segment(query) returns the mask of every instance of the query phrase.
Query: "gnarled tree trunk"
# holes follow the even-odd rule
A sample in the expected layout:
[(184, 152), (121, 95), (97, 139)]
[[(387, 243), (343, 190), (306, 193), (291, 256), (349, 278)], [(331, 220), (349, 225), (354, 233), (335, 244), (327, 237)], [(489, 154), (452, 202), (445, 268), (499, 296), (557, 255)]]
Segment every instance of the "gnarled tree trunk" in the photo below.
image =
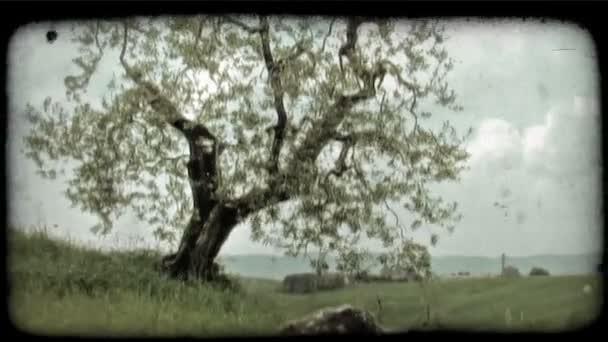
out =
[[(343, 120), (347, 112), (357, 103), (374, 97), (376, 79), (382, 76), (384, 70), (365, 70), (357, 67), (357, 75), (365, 81), (364, 88), (355, 94), (337, 96), (334, 104), (320, 120), (314, 123), (313, 129), (293, 155), (284, 172), (279, 171), (278, 161), (284, 138), (287, 121), (287, 115), (283, 102), (284, 92), (280, 76), (282, 61), (275, 60), (270, 47), (268, 21), (262, 17), (259, 27), (250, 27), (242, 23), (236, 23), (251, 33), (259, 34), (265, 64), (269, 75), (277, 118), (267, 171), (271, 177), (267, 188), (253, 190), (237, 199), (218, 199), (215, 194), (218, 187), (218, 158), (221, 152), (221, 145), (203, 124), (190, 121), (177, 113), (176, 107), (164, 98), (155, 87), (132, 76), (135, 81), (146, 87), (153, 99), (150, 104), (156, 111), (167, 113), (169, 117), (178, 118), (169, 123), (183, 134), (189, 143), (190, 157), (188, 164), (189, 179), (194, 205), (194, 212), (183, 235), (177, 252), (162, 259), (162, 268), (175, 278), (195, 278), (207, 281), (215, 280), (219, 274), (219, 267), (214, 262), (222, 246), (235, 226), (250, 214), (262, 209), (270, 204), (286, 201), (294, 195), (286, 190), (286, 184), (293, 181), (293, 176), (303, 171), (303, 165), (313, 164), (323, 147), (332, 139), (349, 141), (350, 137), (340, 137), (335, 130)], [(351, 19), (348, 24), (347, 41), (340, 50), (340, 57), (345, 56), (352, 62), (356, 64), (352, 50), (357, 37), (356, 30), (361, 23), (360, 19)], [(295, 53), (286, 58), (295, 59), (305, 51), (299, 45)], [(345, 149), (349, 148), (352, 142), (345, 144)], [(340, 153), (342, 162), (346, 153)], [(128, 66), (123, 62), (128, 72)]]
[(189, 143), (190, 157), (188, 164), (188, 173), (193, 199), (193, 213), (189, 223), (184, 232), (176, 253), (166, 256), (162, 261), (162, 268), (173, 277), (184, 279), (195, 278), (207, 281), (214, 280), (219, 273), (219, 267), (214, 262), (223, 244), (240, 219), (240, 208), (218, 201), (215, 197), (215, 191), (218, 186), (218, 166), (219, 144), (214, 136), (208, 131), (204, 125), (191, 122), (185, 119), (179, 119), (172, 123), (175, 128), (181, 131)]
[(209, 281), (216, 279), (219, 274), (219, 268), (214, 262), (222, 246), (237, 223), (237, 210), (223, 205), (218, 204), (212, 210), (207, 220), (204, 224), (194, 215), (191, 219), (183, 235), (177, 252), (167, 256), (163, 259), (162, 264), (163, 268), (173, 277), (183, 279), (194, 278)]

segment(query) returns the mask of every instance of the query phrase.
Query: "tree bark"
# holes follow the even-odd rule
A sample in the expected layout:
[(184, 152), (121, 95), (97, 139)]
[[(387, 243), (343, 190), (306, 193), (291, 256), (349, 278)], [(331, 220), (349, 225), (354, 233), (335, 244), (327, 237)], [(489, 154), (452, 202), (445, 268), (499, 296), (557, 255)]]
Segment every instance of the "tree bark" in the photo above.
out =
[(188, 173), (193, 200), (193, 213), (181, 239), (177, 252), (162, 259), (162, 268), (175, 278), (188, 279), (194, 278), (209, 281), (214, 280), (219, 274), (219, 268), (214, 262), (222, 245), (238, 222), (238, 210), (218, 201), (215, 194), (218, 184), (218, 144), (215, 138), (203, 124), (193, 123), (183, 118), (171, 123), (175, 128), (181, 131), (188, 141), (190, 152), (188, 166)]
[(205, 223), (200, 222), (194, 214), (183, 235), (177, 252), (169, 255), (164, 258), (162, 262), (163, 269), (172, 277), (180, 279), (199, 279), (205, 281), (214, 281), (219, 275), (219, 267), (214, 261), (218, 255), (221, 248), (236, 225), (239, 221), (237, 209), (221, 204), (217, 204), (211, 211), (210, 215)]

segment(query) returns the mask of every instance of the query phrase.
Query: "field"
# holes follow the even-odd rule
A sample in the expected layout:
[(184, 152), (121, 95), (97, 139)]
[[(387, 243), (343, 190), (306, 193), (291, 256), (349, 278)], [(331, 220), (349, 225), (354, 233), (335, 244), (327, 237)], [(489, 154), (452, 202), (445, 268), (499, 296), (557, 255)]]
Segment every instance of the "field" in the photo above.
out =
[[(8, 256), (10, 317), (17, 328), (36, 334), (61, 334), (85, 336), (164, 336), (185, 335), (201, 337), (216, 336), (273, 334), (282, 323), (326, 306), (348, 303), (371, 310), (385, 329), (398, 330), (439, 327), (490, 331), (501, 330), (524, 330), (543, 331), (575, 328), (594, 319), (601, 309), (601, 278), (595, 275), (581, 276), (525, 277), (515, 279), (491, 278), (435, 280), (424, 285), (413, 283), (360, 284), (343, 289), (307, 295), (291, 295), (278, 292), (279, 281), (239, 277), (241, 289), (236, 291), (195, 284), (186, 284), (166, 279), (155, 272), (151, 265), (157, 256), (151, 252), (123, 252), (103, 253), (74, 246), (66, 242), (51, 240), (42, 233), (18, 233), (11, 230), (8, 235)], [(593, 288), (590, 293), (583, 292), (583, 287), (588, 284)]]

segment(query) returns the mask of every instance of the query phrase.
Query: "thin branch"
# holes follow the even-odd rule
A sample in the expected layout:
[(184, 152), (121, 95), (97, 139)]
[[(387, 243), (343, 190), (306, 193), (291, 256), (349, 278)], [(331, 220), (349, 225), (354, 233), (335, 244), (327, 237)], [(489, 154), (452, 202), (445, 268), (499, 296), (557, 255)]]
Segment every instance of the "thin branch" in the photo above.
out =
[(412, 100), (408, 109), (408, 112), (414, 117), (415, 121), (414, 127), (412, 132), (416, 132), (418, 129), (418, 117), (415, 111), (417, 104), (417, 100), (419, 89), (412, 83), (406, 80), (400, 75), (399, 70), (391, 61), (387, 60), (381, 60), (376, 67), (378, 71), (389, 72), (392, 76), (396, 78), (398, 83), (406, 88), (412, 92)]
[(203, 18), (200, 18), (199, 24), (196, 35), (194, 45), (194, 49), (195, 51), (198, 46), (198, 44), (200, 40), (202, 34), (203, 24), (204, 21)]
[[(197, 33), (195, 34), (195, 38), (193, 46), (193, 50), (196, 52), (197, 49), (202, 35), (203, 25), (204, 19), (201, 17), (199, 21), (199, 24), (197, 29)], [(192, 69), (192, 67), (188, 65), (186, 65), (176, 76), (174, 80), (174, 84), (177, 84), (179, 80), (183, 77), (186, 72)], [(206, 68), (208, 68), (208, 65), (200, 55), (201, 54), (196, 54), (196, 57), (199, 62)], [(213, 78), (212, 74), (210, 78)]]
[(305, 52), (307, 51), (307, 50), (303, 48), (304, 40), (301, 40), (292, 47), (293, 52), (289, 55), (283, 60), (280, 61), (281, 64), (290, 62), (296, 59), (300, 56)]
[[(353, 167), (357, 176), (357, 177), (361, 183), (364, 187), (366, 189), (371, 192), (371, 188), (368, 183), (363, 172), (360, 168), (359, 163), (358, 163), (355, 158), (353, 161)], [(353, 155), (354, 157), (354, 153), (353, 151)]]
[(99, 41), (98, 34), (99, 36), (99, 29), (101, 24), (100, 21), (98, 21), (96, 22), (95, 37), (95, 42), (97, 47), (99, 51), (99, 54), (102, 54), (103, 52), (101, 45)]
[(126, 22), (123, 22), (124, 31), (123, 32), (123, 43), (121, 49), (120, 57), (120, 61), (127, 74), (127, 76), (132, 77), (131, 72), (131, 70), (125, 59), (125, 54), (127, 45), (128, 33), (128, 27)]
[[(412, 133), (416, 133), (419, 132), (418, 120), (418, 116), (417, 115), (413, 110), (409, 109), (408, 112), (413, 116), (415, 121), (414, 122), (414, 126), (412, 130)], [(415, 101), (415, 94), (414, 96), (414, 103)]]
[(284, 141), (285, 133), (285, 129), (287, 125), (287, 115), (283, 101), (284, 92), (282, 83), (280, 77), (280, 68), (278, 68), (273, 58), (269, 38), (269, 26), (266, 17), (261, 17), (261, 28), (259, 31), (264, 59), (267, 71), (268, 72), (274, 97), (274, 104), (277, 115), (277, 123), (274, 129), (274, 137), (270, 154), (269, 168), (269, 173), (273, 175), (277, 174), (279, 168), (278, 164), (279, 156)]
[(379, 114), (383, 114), (384, 108), (384, 106), (386, 95), (387, 94), (386, 91), (383, 91), (382, 99), (381, 100), (379, 110)]
[[(210, 215), (209, 211), (218, 202), (214, 196), (217, 189), (217, 155), (218, 143), (216, 138), (204, 124), (194, 122), (182, 116), (175, 105), (168, 97), (164, 96), (156, 85), (149, 81), (142, 80), (142, 75), (135, 74), (124, 58), (126, 50), (128, 37), (128, 27), (125, 21), (124, 28), (123, 43), (120, 56), (120, 61), (128, 76), (147, 93), (147, 100), (152, 109), (166, 117), (169, 124), (181, 132), (188, 141), (189, 147), (188, 175), (194, 204), (198, 212), (198, 218), (204, 223)], [(202, 140), (212, 141), (212, 152), (206, 151), (199, 145)]]
[(353, 17), (349, 17), (347, 24), (346, 34), (347, 38), (346, 42), (340, 47), (338, 55), (339, 59), (339, 63), (341, 72), (343, 73), (343, 66), (342, 57), (346, 56), (352, 64), (354, 62), (356, 42), (357, 42), (358, 36), (357, 32), (359, 27), (363, 22), (362, 18)]
[(340, 137), (343, 144), (342, 148), (334, 169), (333, 169), (325, 176), (327, 182), (329, 175), (334, 175), (337, 177), (341, 177), (344, 172), (349, 169), (345, 162), (347, 155), (349, 151), (355, 144), (355, 140), (350, 136), (346, 136), (344, 137)]
[(386, 200), (386, 198), (384, 198), (383, 201), (387, 210), (389, 210), (393, 215), (395, 219), (395, 224), (399, 229), (400, 235), (402, 239), (404, 238), (403, 233), (403, 227), (400, 223), (398, 215), (396, 213), (388, 203)]
[(328, 31), (326, 35), (323, 40), (322, 46), (320, 52), (323, 53), (325, 48), (326, 42), (328, 38), (331, 34), (333, 26), (336, 20), (334, 17), (330, 23)]
[(256, 27), (251, 27), (240, 21), (231, 17), (227, 17), (225, 18), (226, 22), (231, 23), (241, 28), (251, 34), (258, 33), (262, 31), (264, 29), (260, 26)]
[(187, 65), (176, 75), (174, 81), (173, 81), (175, 85), (181, 80), (187, 71), (191, 70), (191, 66)]
[[(182, 154), (174, 157), (162, 157), (156, 160), (153, 164), (149, 165), (147, 165), (148, 167), (152, 166), (153, 167), (158, 167), (158, 165), (162, 162), (168, 162), (166, 161), (174, 162), (178, 161), (180, 159), (189, 157), (190, 156), (186, 154)], [(150, 160), (149, 160), (146, 162), (153, 161), (153, 159), (152, 159)]]
[[(198, 30), (196, 36), (193, 49), (196, 52), (196, 48), (197, 50), (202, 35), (203, 25), (204, 21), (202, 17), (199, 22)], [(201, 55), (202, 54), (196, 53), (196, 55), (197, 60), (207, 69), (209, 69), (208, 63), (207, 63)], [(211, 73), (210, 77), (213, 79), (213, 75)]]
[(336, 136), (336, 129), (344, 119), (352, 107), (358, 103), (368, 99), (375, 95), (375, 90), (367, 88), (351, 95), (340, 95), (333, 105), (324, 113), (320, 119), (313, 122), (311, 128), (300, 145), (294, 152), (288, 168), (289, 172), (293, 174), (301, 171), (299, 166), (303, 163), (307, 163), (314, 162), (325, 145)]

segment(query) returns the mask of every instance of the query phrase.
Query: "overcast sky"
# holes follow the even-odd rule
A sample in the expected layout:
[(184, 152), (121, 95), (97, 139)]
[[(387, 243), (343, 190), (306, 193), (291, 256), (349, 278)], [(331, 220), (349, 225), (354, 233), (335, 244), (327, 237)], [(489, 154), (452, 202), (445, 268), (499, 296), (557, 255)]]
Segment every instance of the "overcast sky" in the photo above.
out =
[[(430, 248), (434, 255), (466, 255), (495, 256), (504, 252), (510, 255), (592, 253), (602, 248), (601, 178), (599, 80), (594, 44), (587, 32), (573, 24), (508, 21), (447, 21), (448, 51), (457, 62), (449, 79), (465, 110), (450, 117), (450, 121), (459, 128), (473, 127), (474, 133), (467, 146), (472, 155), (467, 172), (463, 174), (462, 182), (438, 187), (438, 193), (458, 202), (463, 219), (452, 234), (441, 234), (438, 246)], [(48, 181), (36, 176), (34, 164), (19, 154), (27, 127), (21, 111), (28, 101), (39, 106), (47, 95), (58, 99), (64, 97), (63, 77), (75, 70), (71, 61), (77, 54), (67, 39), (66, 30), (60, 25), (38, 24), (22, 28), (13, 38), (9, 50), (9, 101), (10, 106), (9, 157), (9, 220), (14, 224), (26, 226), (44, 223), (57, 235), (103, 247), (121, 245), (154, 244), (150, 228), (132, 219), (120, 220), (111, 236), (101, 239), (93, 236), (87, 229), (95, 223), (95, 218), (72, 208), (62, 194), (65, 188), (61, 181)], [(246, 226), (238, 226), (222, 250), (223, 254), (273, 253), (277, 251), (249, 241), (249, 231)], [(58, 40), (51, 45), (46, 42), (45, 32), (51, 27), (59, 32)], [(90, 82), (106, 85), (112, 72), (100, 72)], [(412, 236), (424, 243), (428, 243), (428, 232), (421, 231)], [(88, 92), (90, 97), (101, 99), (103, 86)], [(494, 206), (495, 202), (506, 203), (506, 209)]]

